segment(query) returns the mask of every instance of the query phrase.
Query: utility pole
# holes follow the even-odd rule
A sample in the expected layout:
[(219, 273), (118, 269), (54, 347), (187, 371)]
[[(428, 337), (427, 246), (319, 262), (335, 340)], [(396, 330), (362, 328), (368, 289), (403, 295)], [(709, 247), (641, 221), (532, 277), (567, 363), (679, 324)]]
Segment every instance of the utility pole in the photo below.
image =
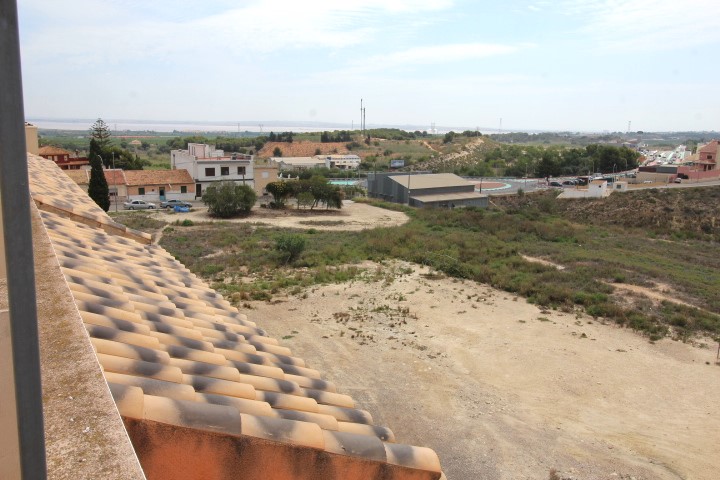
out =
[(363, 100), (361, 97), (360, 110), (360, 124), (361, 134), (364, 140), (365, 136), (366, 125), (365, 122), (365, 109), (363, 105)]

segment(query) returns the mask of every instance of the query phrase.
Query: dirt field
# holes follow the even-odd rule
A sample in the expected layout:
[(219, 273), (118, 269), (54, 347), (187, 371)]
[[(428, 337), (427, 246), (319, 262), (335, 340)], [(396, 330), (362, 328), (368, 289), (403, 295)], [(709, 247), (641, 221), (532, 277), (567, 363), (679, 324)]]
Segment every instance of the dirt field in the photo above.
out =
[(283, 142), (267, 142), (262, 149), (257, 152), (258, 158), (269, 158), (276, 155), (273, 154), (275, 148), (280, 148), (283, 157), (310, 157), (315, 155), (318, 148), (323, 155), (335, 153), (340, 154), (344, 154), (349, 153), (347, 146), (347, 142), (335, 142), (327, 143), (304, 141), (295, 141), (291, 143)]
[[(246, 218), (237, 218), (221, 221), (234, 222), (258, 223), (286, 228), (329, 230), (356, 231), (370, 228), (396, 226), (406, 223), (409, 219), (405, 213), (382, 209), (365, 204), (344, 200), (342, 210), (326, 210), (322, 208), (312, 210), (277, 210), (254, 208), (251, 215)], [(197, 222), (218, 221), (208, 215), (206, 206), (194, 207), (193, 212), (185, 213), (180, 213), (157, 211), (151, 214), (157, 218), (168, 222), (181, 221), (188, 219)]]
[(279, 303), (254, 302), (248, 315), (326, 376), (373, 414), (376, 423), (391, 427), (402, 443), (430, 446), (438, 452), (449, 480), (547, 479), (553, 467), (565, 479), (716, 479), (720, 470), (720, 421), (717, 407), (720, 396), (720, 366), (715, 365), (716, 343), (700, 348), (665, 339), (653, 345), (633, 332), (571, 314), (543, 311), (519, 298), (478, 284), (437, 277), (409, 264), (368, 265), (368, 280), (320, 287), (307, 292), (307, 298), (281, 298)]

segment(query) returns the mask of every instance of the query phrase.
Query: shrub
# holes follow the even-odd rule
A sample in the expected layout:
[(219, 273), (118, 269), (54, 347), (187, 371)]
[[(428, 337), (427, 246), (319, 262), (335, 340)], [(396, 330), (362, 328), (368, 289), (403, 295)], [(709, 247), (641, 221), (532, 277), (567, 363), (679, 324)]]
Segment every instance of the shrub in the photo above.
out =
[(285, 263), (290, 263), (297, 259), (304, 250), (306, 245), (306, 240), (303, 236), (296, 234), (284, 234), (277, 237), (276, 242), (275, 249), (283, 254), (285, 258)]
[(222, 218), (228, 218), (242, 213), (245, 214), (249, 213), (256, 200), (256, 195), (253, 189), (246, 185), (241, 185), (230, 182), (222, 182), (218, 185), (209, 187), (203, 196), (203, 202), (207, 205), (211, 215)]

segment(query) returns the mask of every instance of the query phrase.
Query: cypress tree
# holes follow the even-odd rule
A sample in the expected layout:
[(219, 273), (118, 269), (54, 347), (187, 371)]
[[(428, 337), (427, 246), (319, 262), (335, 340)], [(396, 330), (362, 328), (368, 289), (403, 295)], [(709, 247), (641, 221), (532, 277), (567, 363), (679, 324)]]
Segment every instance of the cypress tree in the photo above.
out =
[(88, 190), (89, 196), (106, 212), (110, 209), (109, 188), (103, 171), (102, 160), (100, 153), (100, 149), (98, 144), (95, 139), (90, 139), (89, 158), (91, 169)]

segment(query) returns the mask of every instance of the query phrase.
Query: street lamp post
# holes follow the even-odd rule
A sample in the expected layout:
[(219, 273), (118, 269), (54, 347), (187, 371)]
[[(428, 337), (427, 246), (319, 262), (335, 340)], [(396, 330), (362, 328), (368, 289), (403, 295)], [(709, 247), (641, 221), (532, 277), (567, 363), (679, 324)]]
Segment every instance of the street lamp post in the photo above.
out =
[[(114, 197), (115, 211), (117, 214), (118, 210), (118, 199), (119, 193), (118, 188), (116, 182), (115, 184), (115, 193)], [(115, 164), (114, 159), (115, 155), (113, 150), (112, 155), (112, 164), (113, 174), (112, 178), (115, 183)]]

